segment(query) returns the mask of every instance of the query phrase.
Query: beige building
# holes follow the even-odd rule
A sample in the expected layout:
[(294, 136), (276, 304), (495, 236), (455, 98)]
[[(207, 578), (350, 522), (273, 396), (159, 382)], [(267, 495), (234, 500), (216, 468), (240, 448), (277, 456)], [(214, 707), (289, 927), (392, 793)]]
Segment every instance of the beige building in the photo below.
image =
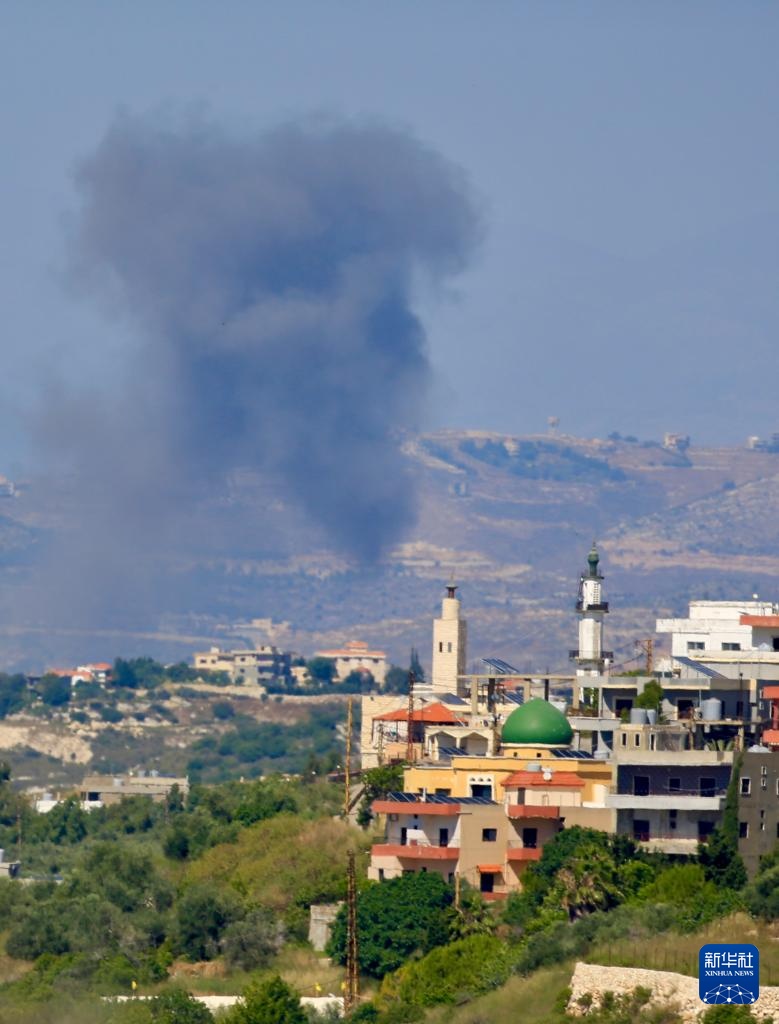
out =
[(163, 802), (175, 785), (183, 798), (187, 795), (189, 787), (188, 779), (148, 773), (142, 774), (109, 776), (105, 775), (96, 775), (86, 776), (81, 783), (79, 794), (83, 809), (88, 810), (118, 804), (123, 798), (133, 796), (148, 796), (155, 802)]
[(528, 865), (540, 858), (544, 844), (565, 826), (580, 825), (615, 832), (616, 814), (606, 803), (612, 784), (612, 765), (570, 748), (572, 731), (564, 715), (543, 699), (534, 699), (517, 708), (505, 721), (497, 755), (452, 756), (448, 762), (415, 764), (404, 771), (404, 791), (373, 803), (374, 812), (386, 816), (386, 841), (373, 846), (369, 876), (374, 879), (391, 878), (409, 870), (437, 871), (450, 881), (458, 875), (493, 900), (521, 888), (521, 878)]
[(337, 677), (342, 681), (353, 671), (368, 671), (379, 685), (383, 684), (388, 670), (387, 657), (385, 651), (371, 649), (367, 643), (360, 641), (354, 640), (348, 642), (341, 648), (317, 651), (314, 656), (334, 660)]
[(232, 681), (239, 681), (259, 685), (265, 682), (290, 676), (290, 655), (271, 645), (262, 645), (253, 649), (222, 650), (218, 647), (212, 647), (206, 652), (195, 652), (194, 657), (194, 668), (204, 671), (227, 672)]

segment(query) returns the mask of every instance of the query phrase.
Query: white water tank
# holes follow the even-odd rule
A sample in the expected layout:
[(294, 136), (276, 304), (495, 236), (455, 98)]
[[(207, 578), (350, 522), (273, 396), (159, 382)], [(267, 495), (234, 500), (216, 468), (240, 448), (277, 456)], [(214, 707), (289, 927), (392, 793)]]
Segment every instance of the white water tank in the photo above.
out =
[(722, 719), (722, 710), (723, 706), (721, 700), (717, 698), (707, 698), (701, 702), (701, 717), (703, 721), (717, 721)]
[(643, 708), (632, 708), (630, 711), (630, 724), (635, 725), (646, 725), (648, 722), (647, 710)]

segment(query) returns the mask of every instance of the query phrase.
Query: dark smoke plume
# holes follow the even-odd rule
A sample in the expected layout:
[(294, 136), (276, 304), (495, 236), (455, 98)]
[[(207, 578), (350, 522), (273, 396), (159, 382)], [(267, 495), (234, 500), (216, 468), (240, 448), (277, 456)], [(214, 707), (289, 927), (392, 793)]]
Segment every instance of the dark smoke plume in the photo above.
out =
[(289, 124), (252, 139), (238, 139), (202, 123), (175, 126), (126, 116), (116, 121), (77, 177), (81, 198), (74, 264), (80, 282), (124, 312), (139, 328), (143, 343), (124, 369), (120, 393), (101, 413), (87, 417), (89, 439), (76, 436), (77, 445), (101, 475), (101, 488), (119, 488), (123, 510), (108, 502), (115, 529), (126, 539), (147, 534), (138, 519), (153, 519), (244, 465), (272, 474), (286, 495), (320, 525), (337, 547), (363, 559), (375, 558), (409, 526), (415, 510), (394, 433), (417, 422), (429, 380), (424, 331), (411, 305), (414, 285), (420, 275), (439, 280), (461, 269), (475, 241), (478, 223), (459, 172), (403, 132), (385, 127), (336, 122)]

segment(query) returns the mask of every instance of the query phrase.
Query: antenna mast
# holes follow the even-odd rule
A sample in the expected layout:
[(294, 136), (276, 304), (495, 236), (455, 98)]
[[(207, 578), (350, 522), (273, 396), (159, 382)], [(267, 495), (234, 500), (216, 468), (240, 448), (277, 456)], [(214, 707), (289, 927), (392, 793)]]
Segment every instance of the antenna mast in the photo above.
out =
[(359, 993), (357, 922), (356, 917), (356, 886), (355, 855), (353, 850), (349, 850), (347, 868), (347, 958), (346, 962), (347, 974), (344, 998), (344, 1011), (347, 1015), (354, 1009)]
[(407, 740), (406, 760), (409, 764), (413, 763), (414, 759), (413, 728), (414, 701), (414, 690), (415, 676), (413, 670), (409, 670), (408, 677)]
[(353, 697), (349, 695), (347, 709), (346, 748), (345, 756), (344, 787), (344, 797), (343, 814), (344, 818), (348, 818), (350, 810), (351, 795), (350, 791), (351, 783), (351, 775), (350, 768), (352, 744), (353, 716)]

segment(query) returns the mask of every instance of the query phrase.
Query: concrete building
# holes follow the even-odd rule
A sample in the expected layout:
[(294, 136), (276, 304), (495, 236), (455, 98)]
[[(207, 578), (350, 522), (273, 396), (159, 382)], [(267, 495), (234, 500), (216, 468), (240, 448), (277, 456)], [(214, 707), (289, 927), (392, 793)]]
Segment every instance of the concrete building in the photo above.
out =
[(759, 745), (744, 752), (739, 781), (739, 800), (738, 804), (739, 832), (738, 847), (749, 877), (754, 877), (758, 870), (760, 858), (773, 851), (779, 839), (779, 752), (770, 751)]
[(613, 754), (614, 770), (614, 790), (606, 799), (607, 805), (616, 811), (616, 832), (629, 836), (648, 850), (673, 855), (695, 855), (699, 841), (706, 841), (720, 818), (734, 758), (734, 749), (694, 748), (695, 733), (679, 722), (666, 725), (622, 724), (617, 732)]
[(456, 596), (457, 587), (451, 583), (446, 589), (447, 593), (442, 602), (441, 615), (434, 620), (433, 631), (432, 674), (431, 682), (433, 695), (452, 693), (461, 696), (465, 691), (463, 678), (466, 671), (467, 641), (467, 624), (465, 619), (461, 617), (461, 602)]
[(175, 785), (183, 799), (187, 796), (189, 786), (188, 779), (161, 775), (151, 772), (131, 775), (113, 776), (93, 775), (85, 777), (80, 785), (79, 794), (82, 807), (87, 810), (118, 804), (122, 799), (132, 796), (148, 796), (155, 802), (163, 802)]
[(500, 898), (521, 887), (521, 877), (528, 864), (539, 859), (544, 844), (563, 827), (578, 824), (613, 831), (615, 815), (605, 802), (611, 785), (611, 765), (571, 749), (572, 731), (563, 713), (538, 697), (516, 708), (504, 722), (497, 753), (481, 755), (453, 754), (448, 761), (413, 764), (404, 772), (404, 792), (374, 803), (374, 813), (386, 815), (386, 840), (373, 846), (369, 874), (374, 879), (388, 878), (410, 870), (436, 871), (451, 881), (458, 875), (490, 898)]
[(218, 647), (212, 647), (206, 652), (195, 652), (194, 657), (194, 667), (199, 670), (227, 672), (233, 682), (241, 682), (257, 685), (276, 680), (289, 678), (291, 657), (289, 653), (281, 651), (273, 645), (262, 645), (253, 649), (223, 650)]
[[(657, 633), (671, 633), (671, 654), (672, 658), (683, 657), (708, 662), (737, 665), (741, 662), (763, 664), (776, 667), (775, 678), (779, 679), (779, 605), (759, 600), (739, 601), (690, 601), (688, 618), (659, 618), (656, 624)], [(744, 653), (749, 653), (750, 657), (745, 659)]]
[(18, 877), (21, 865), (20, 861), (5, 861), (5, 851), (0, 848), (0, 878), (14, 879)]
[(344, 680), (353, 671), (368, 671), (379, 685), (383, 685), (388, 669), (387, 657), (384, 651), (370, 648), (368, 644), (361, 641), (353, 640), (346, 643), (340, 648), (315, 652), (316, 657), (328, 658), (334, 661), (337, 679)]

